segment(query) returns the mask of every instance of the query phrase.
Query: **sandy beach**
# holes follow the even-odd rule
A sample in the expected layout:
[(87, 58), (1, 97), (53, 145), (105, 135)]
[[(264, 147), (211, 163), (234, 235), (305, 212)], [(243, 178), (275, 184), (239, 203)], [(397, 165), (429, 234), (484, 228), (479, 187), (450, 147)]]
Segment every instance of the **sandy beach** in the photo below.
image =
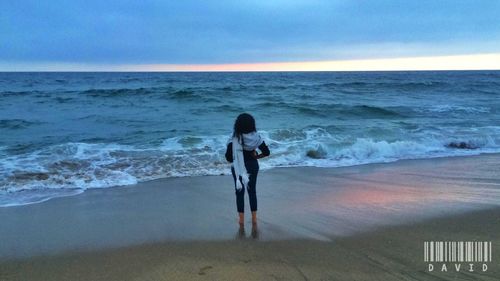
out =
[(232, 280), (449, 281), (500, 280), (500, 1), (267, 1), (115, 1), (89, 0), (81, 1), (2, 1), (0, 8), (0, 250), (0, 281), (153, 281)]
[[(125, 187), (89, 190), (80, 195), (57, 198), (39, 204), (1, 208), (0, 280), (496, 280), (500, 273), (500, 267), (494, 253), (500, 244), (500, 176), (500, 154), (486, 154), (477, 156), (398, 161), (393, 163), (364, 165), (340, 168), (278, 168), (261, 172), (258, 179), (259, 213), (260, 221), (257, 229), (252, 231), (248, 218), (244, 234), (238, 229), (231, 178), (227, 176), (216, 176), (162, 179)], [(482, 272), (478, 263), (474, 272), (462, 271), (428, 271), (428, 264), (423, 261), (423, 241), (492, 241), (493, 262), (489, 263), (487, 271)]]

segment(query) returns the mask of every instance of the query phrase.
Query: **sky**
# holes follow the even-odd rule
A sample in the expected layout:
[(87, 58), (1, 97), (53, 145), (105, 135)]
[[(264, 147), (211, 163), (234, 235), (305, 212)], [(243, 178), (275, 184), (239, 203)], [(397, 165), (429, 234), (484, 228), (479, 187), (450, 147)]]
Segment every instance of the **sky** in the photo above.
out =
[[(0, 70), (141, 70), (184, 70), (310, 70), (360, 70), (392, 65), (393, 69), (477, 68), (500, 69), (500, 45), (500, 0), (421, 0), (417, 1), (375, 0), (231, 0), (138, 1), (88, 0), (58, 1), (2, 0), (0, 11)], [(441, 64), (432, 61), (436, 58)]]

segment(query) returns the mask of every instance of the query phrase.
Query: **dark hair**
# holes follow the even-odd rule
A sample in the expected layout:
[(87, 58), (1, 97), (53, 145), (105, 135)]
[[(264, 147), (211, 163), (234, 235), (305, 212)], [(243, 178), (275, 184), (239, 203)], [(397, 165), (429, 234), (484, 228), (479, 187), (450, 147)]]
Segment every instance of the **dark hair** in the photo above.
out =
[(242, 140), (242, 134), (246, 134), (248, 133), (255, 132), (256, 130), (255, 120), (252, 115), (251, 115), (247, 113), (242, 113), (237, 117), (235, 122), (234, 125), (233, 137), (238, 137), (239, 140)]

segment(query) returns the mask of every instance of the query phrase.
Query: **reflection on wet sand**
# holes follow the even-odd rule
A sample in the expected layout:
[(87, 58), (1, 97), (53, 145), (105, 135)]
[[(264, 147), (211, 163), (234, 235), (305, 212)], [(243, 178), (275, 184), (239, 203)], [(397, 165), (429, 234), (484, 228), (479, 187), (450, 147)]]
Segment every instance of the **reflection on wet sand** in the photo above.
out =
[(452, 215), (469, 211), (500, 206), (500, 179), (498, 175), (500, 159), (500, 153), (480, 156), (401, 161), (388, 164), (378, 164), (339, 168), (283, 168), (263, 171), (259, 175), (258, 199), (259, 203), (259, 225), (250, 231), (250, 221), (245, 222), (248, 229), (235, 229), (236, 215), (233, 184), (231, 176), (219, 176), (164, 179), (141, 183), (135, 186), (88, 190), (80, 195), (50, 200), (44, 203), (10, 208), (0, 208), (1, 235), (0, 256), (25, 256), (47, 254), (76, 249), (96, 249), (141, 244), (158, 241), (196, 241), (246, 239), (270, 240), (309, 239), (330, 241), (338, 237), (369, 231), (381, 226), (401, 224), (412, 224), (428, 218)]
[(259, 229), (256, 223), (252, 223), (251, 233), (250, 236), (247, 237), (244, 225), (239, 225), (238, 230), (235, 236), (236, 240), (243, 240), (249, 238), (251, 238), (255, 240), (258, 240), (260, 235)]

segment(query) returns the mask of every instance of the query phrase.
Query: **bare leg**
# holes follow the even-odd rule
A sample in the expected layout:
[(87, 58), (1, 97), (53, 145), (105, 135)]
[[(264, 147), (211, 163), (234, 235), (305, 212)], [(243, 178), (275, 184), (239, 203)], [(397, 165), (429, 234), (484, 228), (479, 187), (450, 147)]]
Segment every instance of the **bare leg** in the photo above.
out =
[(244, 213), (240, 212), (239, 215), (239, 222), (240, 226), (243, 225), (244, 225)]
[(253, 225), (257, 224), (257, 213), (256, 211), (252, 211), (252, 224), (255, 224)]

